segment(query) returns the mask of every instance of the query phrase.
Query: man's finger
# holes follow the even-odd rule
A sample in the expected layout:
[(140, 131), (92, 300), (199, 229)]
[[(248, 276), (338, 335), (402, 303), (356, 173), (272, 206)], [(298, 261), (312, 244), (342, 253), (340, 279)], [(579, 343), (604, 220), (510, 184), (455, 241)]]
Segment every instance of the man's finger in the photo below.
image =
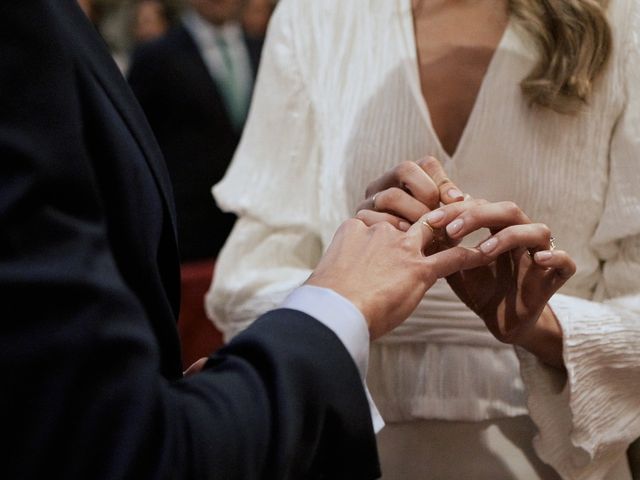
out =
[(412, 225), (407, 232), (408, 236), (414, 239), (420, 247), (421, 251), (425, 251), (429, 247), (435, 243), (436, 239), (436, 233), (426, 220), (426, 216), (422, 216), (419, 220)]
[(453, 274), (459, 271), (475, 268), (482, 266), (487, 265), (493, 261), (477, 249), (459, 246), (457, 246), (433, 254), (424, 259), (426, 267), (430, 273), (438, 278), (443, 278)]
[(557, 288), (566, 282), (569, 278), (575, 274), (576, 270), (576, 264), (568, 254), (568, 253), (562, 250), (546, 250), (536, 252), (533, 258), (534, 258), (535, 263), (545, 268), (550, 268), (554, 269), (560, 284)]
[(400, 230), (406, 232), (410, 228), (411, 224), (402, 218), (396, 216), (388, 213), (374, 211), (365, 209), (357, 212), (355, 217), (363, 222), (368, 226), (372, 226), (377, 223), (386, 222), (391, 224)]
[(440, 162), (435, 157), (427, 157), (417, 162), (417, 163), (431, 178), (436, 185), (440, 193), (440, 198), (442, 203), (447, 204), (464, 200), (464, 195), (458, 187), (449, 179)]

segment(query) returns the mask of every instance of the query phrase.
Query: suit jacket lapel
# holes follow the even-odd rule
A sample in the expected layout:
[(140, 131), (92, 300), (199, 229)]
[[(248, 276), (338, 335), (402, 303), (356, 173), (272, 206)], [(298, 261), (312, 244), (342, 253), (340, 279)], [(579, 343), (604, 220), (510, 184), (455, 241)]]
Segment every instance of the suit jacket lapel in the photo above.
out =
[(207, 90), (211, 100), (208, 102), (210, 107), (222, 112), (228, 123), (231, 129), (231, 121), (228, 116), (224, 101), (223, 96), (218, 87), (216, 80), (212, 75), (207, 66), (191, 34), (184, 25), (179, 25), (177, 35), (177, 58), (180, 58), (185, 70), (193, 81)]
[(68, 12), (70, 23), (70, 28), (81, 29), (86, 40), (83, 44), (78, 46), (84, 51), (84, 58), (91, 67), (98, 81), (102, 86), (131, 132), (142, 151), (170, 214), (172, 227), (175, 235), (176, 229), (176, 221), (175, 206), (170, 182), (162, 154), (144, 114), (130, 88), (113, 60), (106, 45), (93, 26), (78, 7), (64, 3), (70, 6)]

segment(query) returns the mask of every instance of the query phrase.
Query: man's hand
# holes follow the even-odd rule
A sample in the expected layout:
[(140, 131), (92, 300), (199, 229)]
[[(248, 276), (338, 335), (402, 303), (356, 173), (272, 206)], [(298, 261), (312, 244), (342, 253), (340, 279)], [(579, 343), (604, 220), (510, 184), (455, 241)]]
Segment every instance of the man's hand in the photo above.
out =
[(345, 221), (337, 231), (331, 244), (306, 284), (332, 289), (352, 302), (365, 316), (372, 339), (378, 338), (403, 322), (414, 310), (426, 292), (438, 279), (463, 269), (473, 268), (486, 263), (488, 258), (478, 250), (456, 247), (426, 257), (422, 251), (434, 241), (433, 232), (425, 220), (421, 218), (404, 233), (385, 221), (369, 227), (359, 220), (353, 219)]

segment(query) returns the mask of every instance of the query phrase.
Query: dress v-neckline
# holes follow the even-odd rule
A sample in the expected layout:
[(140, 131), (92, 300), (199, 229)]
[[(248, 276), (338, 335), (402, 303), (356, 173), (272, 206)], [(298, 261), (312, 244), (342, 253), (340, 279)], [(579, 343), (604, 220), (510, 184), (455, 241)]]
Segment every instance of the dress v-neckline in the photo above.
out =
[(453, 152), (449, 154), (444, 147), (438, 134), (434, 128), (428, 104), (423, 94), (421, 84), (419, 59), (411, 0), (397, 0), (399, 8), (399, 14), (398, 19), (401, 25), (406, 52), (410, 61), (404, 62), (410, 82), (411, 89), (427, 127), (428, 132), (431, 136), (441, 156), (440, 160), (446, 163), (452, 162), (462, 154), (468, 141), (469, 133), (473, 128), (480, 106), (483, 102), (488, 81), (493, 75), (500, 56), (511, 28), (510, 19), (493, 53), (483, 77), (477, 94), (462, 133)]

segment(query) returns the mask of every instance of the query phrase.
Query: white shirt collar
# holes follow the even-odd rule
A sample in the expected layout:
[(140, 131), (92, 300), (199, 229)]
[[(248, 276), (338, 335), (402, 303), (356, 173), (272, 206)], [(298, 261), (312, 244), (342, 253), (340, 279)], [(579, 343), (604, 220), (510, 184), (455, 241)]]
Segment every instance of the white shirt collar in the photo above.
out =
[(217, 26), (212, 24), (206, 20), (194, 10), (187, 10), (182, 18), (183, 22), (186, 27), (194, 37), (197, 43), (201, 45), (210, 45), (215, 42), (215, 35), (221, 35), (228, 43), (235, 43), (242, 40), (243, 36), (243, 31), (239, 22), (235, 21), (228, 22), (222, 25)]

